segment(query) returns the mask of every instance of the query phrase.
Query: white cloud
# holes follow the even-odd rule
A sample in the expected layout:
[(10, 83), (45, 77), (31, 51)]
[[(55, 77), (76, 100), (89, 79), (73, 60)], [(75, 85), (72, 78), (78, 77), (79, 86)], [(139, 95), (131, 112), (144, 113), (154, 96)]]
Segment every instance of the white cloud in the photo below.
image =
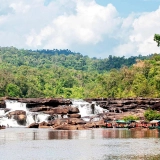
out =
[[(124, 39), (123, 40), (121, 36), (121, 41), (123, 41), (123, 43), (119, 45), (114, 49), (114, 53), (116, 54), (116, 51), (119, 50), (122, 52), (119, 52), (125, 56), (137, 55), (141, 54), (142, 55), (148, 55), (152, 53), (159, 53), (160, 51), (156, 44), (157, 43), (153, 41), (154, 34), (156, 33), (160, 34), (160, 8), (159, 8), (155, 11), (151, 12), (142, 14), (137, 17), (137, 15), (135, 15), (135, 18), (130, 18), (130, 16), (123, 20), (122, 26), (120, 30), (124, 33), (123, 35)], [(129, 21), (129, 23), (127, 23), (125, 22)], [(126, 23), (127, 24), (127, 28), (126, 25)], [(125, 25), (125, 29), (124, 27)], [(125, 32), (126, 30), (126, 34)]]
[(30, 8), (30, 6), (28, 5), (26, 5), (22, 2), (17, 3), (19, 4), (15, 3), (11, 3), (10, 5), (11, 9), (12, 7), (14, 11), (21, 14), (22, 13), (23, 13), (27, 12)]
[(49, 49), (57, 48), (58, 49), (68, 49), (94, 57), (106, 57), (109, 55), (123, 56), (140, 55), (138, 54), (146, 55), (160, 51), (153, 39), (155, 33), (160, 33), (160, 8), (152, 12), (138, 14), (134, 13), (130, 14), (127, 18), (120, 17), (116, 9), (111, 3), (106, 6), (101, 6), (96, 3), (95, 0), (56, 0), (52, 1), (48, 4), (46, 4), (45, 0), (29, 0), (25, 1), (17, 0), (0, 0), (1, 5), (0, 6), (0, 46), (14, 46), (19, 48), (38, 49), (44, 48)]
[[(117, 12), (114, 6), (110, 4), (108, 6), (104, 7), (97, 5), (94, 1), (90, 1), (86, 3), (86, 1), (74, 1), (76, 7), (75, 10), (75, 14), (68, 14), (66, 13), (57, 17), (53, 19), (52, 23), (49, 24), (49, 26), (45, 27), (33, 37), (33, 36), (32, 32), (28, 37), (29, 40), (32, 36), (35, 43), (31, 43), (31, 45), (37, 43), (37, 45), (41, 43), (42, 47), (55, 48), (61, 48), (68, 47), (72, 49), (72, 45), (76, 43), (77, 44), (82, 45), (92, 44), (94, 45), (101, 41), (103, 41), (103, 35), (106, 34), (110, 34), (112, 33), (119, 22), (116, 16)], [(50, 32), (49, 30), (46, 36), (44, 32), (46, 32), (47, 28), (50, 28)], [(37, 36), (39, 37), (41, 42), (37, 41)], [(46, 40), (46, 37), (48, 37), (48, 40)], [(45, 39), (45, 44), (44, 42)]]

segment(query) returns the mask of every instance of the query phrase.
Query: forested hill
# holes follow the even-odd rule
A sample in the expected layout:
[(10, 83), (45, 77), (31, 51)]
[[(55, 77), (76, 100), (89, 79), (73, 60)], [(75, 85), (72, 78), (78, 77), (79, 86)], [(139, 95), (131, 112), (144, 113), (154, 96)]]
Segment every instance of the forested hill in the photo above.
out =
[(83, 56), (82, 54), (73, 52), (67, 49), (65, 50), (59, 50), (55, 49), (51, 50), (37, 50), (35, 51), (31, 50), (17, 49), (13, 47), (0, 47), (0, 61), (2, 62), (11, 64), (15, 66), (20, 66), (24, 65), (34, 67), (38, 67), (36, 68), (43, 67), (49, 68), (54, 65), (71, 69), (79, 70), (84, 71), (96, 71), (100, 73), (102, 73), (106, 71), (110, 71), (112, 69), (119, 69), (124, 66), (128, 66), (128, 67), (132, 65), (137, 62), (136, 61), (137, 59), (142, 60), (147, 59), (152, 55), (146, 56), (140, 56), (142, 55), (137, 56), (133, 56), (128, 58), (122, 57), (111, 56), (111, 54), (108, 58), (102, 59), (94, 58), (90, 58), (87, 56)]
[(124, 57), (116, 57), (110, 56), (105, 59), (90, 58), (86, 56), (83, 56), (79, 53), (73, 53), (68, 50), (36, 51), (26, 50), (19, 50), (13, 47), (0, 47), (0, 97), (8, 96), (11, 97), (53, 97), (76, 98), (98, 98), (102, 97), (111, 98), (145, 97), (160, 97), (160, 55), (156, 54), (146, 57), (139, 56), (137, 57), (131, 57), (127, 59)]

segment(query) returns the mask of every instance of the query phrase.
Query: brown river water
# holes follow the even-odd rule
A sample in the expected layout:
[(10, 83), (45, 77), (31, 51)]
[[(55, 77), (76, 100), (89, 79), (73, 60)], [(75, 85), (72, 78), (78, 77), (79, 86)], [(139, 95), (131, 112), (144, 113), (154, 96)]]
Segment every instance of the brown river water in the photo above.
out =
[(73, 131), (59, 131), (51, 129), (40, 129), (18, 128), (8, 128), (0, 130), (0, 160), (160, 160), (160, 131), (156, 130), (142, 129), (133, 130), (123, 129), (105, 129), (97, 129)]

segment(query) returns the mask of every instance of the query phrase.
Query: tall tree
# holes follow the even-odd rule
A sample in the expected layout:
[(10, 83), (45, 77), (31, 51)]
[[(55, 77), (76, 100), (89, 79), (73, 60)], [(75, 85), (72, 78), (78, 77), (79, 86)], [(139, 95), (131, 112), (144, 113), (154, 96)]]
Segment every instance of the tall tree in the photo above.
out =
[(158, 48), (160, 45), (160, 34), (155, 34), (154, 37), (154, 41), (158, 42), (157, 43)]

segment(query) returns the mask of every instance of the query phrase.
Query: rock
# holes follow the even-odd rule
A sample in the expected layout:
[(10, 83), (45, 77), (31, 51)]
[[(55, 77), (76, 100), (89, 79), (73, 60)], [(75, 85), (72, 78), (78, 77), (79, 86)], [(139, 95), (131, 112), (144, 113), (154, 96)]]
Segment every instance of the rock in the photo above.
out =
[(59, 105), (68, 105), (72, 104), (71, 100), (70, 99), (58, 98), (10, 98), (8, 97), (5, 99), (10, 100), (17, 100), (19, 102), (28, 104), (27, 105), (26, 104), (27, 108), (32, 108), (36, 106), (41, 105), (56, 107)]
[(43, 121), (44, 122), (39, 123), (39, 127), (37, 128), (50, 128), (50, 126), (47, 122)]
[(39, 124), (37, 123), (33, 123), (29, 125), (28, 128), (38, 128), (39, 126)]
[(79, 114), (69, 114), (68, 117), (71, 118), (81, 118), (81, 115)]
[(83, 120), (78, 118), (68, 118), (68, 124), (85, 124), (87, 123)]
[(106, 124), (104, 121), (105, 120), (99, 120), (101, 121), (97, 121), (93, 123), (96, 125), (96, 129), (98, 127), (99, 128), (107, 125)]
[(87, 129), (87, 127), (86, 129), (84, 125), (77, 125), (77, 130), (82, 130)]
[(5, 99), (6, 98), (0, 98), (0, 108), (6, 108)]
[(103, 108), (108, 109), (110, 113), (111, 112), (115, 112), (117, 113), (133, 111), (131, 110), (136, 109), (142, 109), (147, 110), (149, 107), (154, 109), (160, 111), (160, 98), (144, 98), (138, 97), (140, 98), (101, 98), (85, 99), (87, 102), (92, 103), (93, 101), (95, 102)]
[(54, 128), (54, 129), (61, 130), (78, 130), (78, 126), (76, 125), (71, 125), (67, 124), (65, 125), (61, 125)]
[(20, 114), (25, 115), (26, 115), (26, 112), (23, 110), (17, 110), (10, 112), (7, 114), (11, 116), (12, 115), (22, 115)]
[(156, 103), (150, 108), (154, 110), (160, 111), (160, 102)]
[(88, 122), (83, 126), (86, 128), (96, 128), (96, 124), (92, 122)]
[(22, 110), (18, 110), (10, 112), (7, 114), (7, 116), (9, 119), (11, 118), (15, 118), (14, 119), (18, 121), (16, 122), (20, 125), (26, 125), (26, 112)]
[(49, 111), (53, 108), (52, 107), (46, 106), (38, 106), (40, 107), (35, 107), (30, 109), (30, 112), (36, 112)]
[(21, 114), (19, 115), (15, 116), (17, 115), (15, 115), (14, 119), (16, 119), (18, 124), (21, 125), (26, 125), (26, 115)]
[(67, 107), (55, 107), (57, 108), (53, 108), (52, 111), (54, 111), (54, 114), (67, 114), (69, 111)]
[(79, 113), (79, 109), (76, 107), (70, 107), (69, 110), (69, 112), (67, 113), (71, 114), (75, 113)]

